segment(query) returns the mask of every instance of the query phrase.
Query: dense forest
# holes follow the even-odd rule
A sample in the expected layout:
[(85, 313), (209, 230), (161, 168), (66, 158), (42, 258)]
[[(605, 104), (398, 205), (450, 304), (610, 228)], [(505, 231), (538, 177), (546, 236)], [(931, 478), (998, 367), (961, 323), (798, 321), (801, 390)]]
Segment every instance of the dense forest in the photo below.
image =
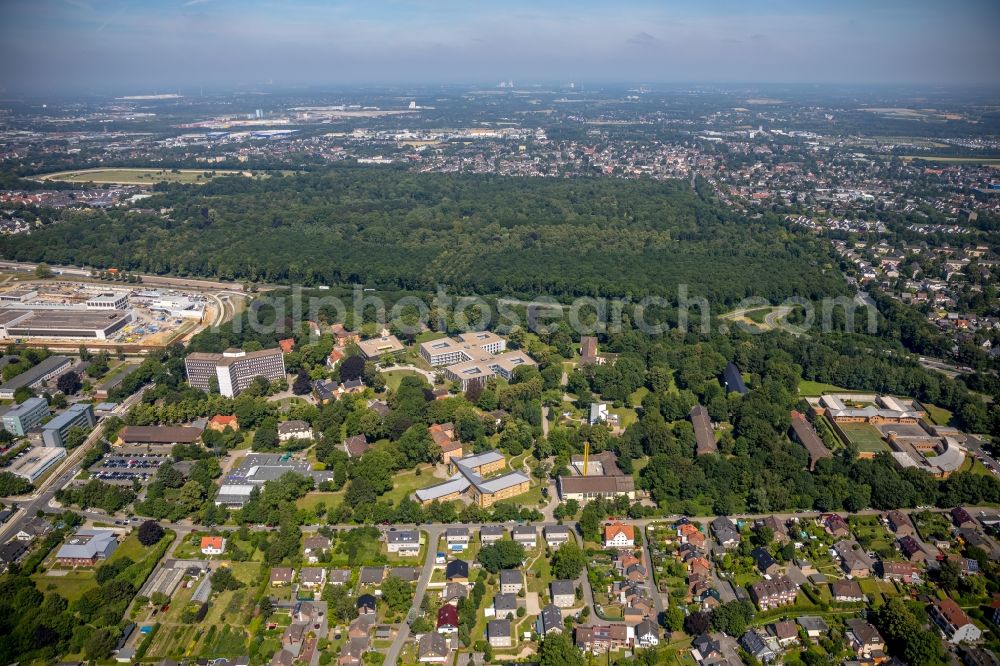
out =
[(384, 289), (433, 289), (439, 284), (457, 291), (514, 295), (676, 295), (678, 284), (688, 283), (692, 293), (726, 305), (752, 295), (776, 301), (794, 295), (810, 298), (844, 294), (846, 288), (827, 251), (814, 240), (791, 235), (774, 216), (751, 219), (700, 198), (685, 182), (526, 179), (448, 174), (412, 174), (388, 169), (338, 168), (317, 172), (260, 179), (221, 178), (204, 185), (161, 185), (159, 195), (145, 201), (146, 210), (64, 211), (41, 232), (0, 240), (0, 251), (8, 258), (166, 274), (212, 276), (229, 280), (331, 285), (357, 283)]

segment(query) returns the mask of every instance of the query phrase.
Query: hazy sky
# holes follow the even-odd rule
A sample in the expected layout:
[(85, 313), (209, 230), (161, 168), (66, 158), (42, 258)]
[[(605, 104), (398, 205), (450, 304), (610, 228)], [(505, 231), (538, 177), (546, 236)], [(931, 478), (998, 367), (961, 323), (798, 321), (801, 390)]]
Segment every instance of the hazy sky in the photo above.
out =
[(493, 82), (499, 79), (598, 82), (783, 82), (1000, 84), (1000, 0), (624, 0), (597, 2), (586, 0), (343, 0), (337, 1), (213, 0), (0, 0), (0, 86), (7, 91), (83, 89), (146, 92), (201, 86), (243, 86), (272, 81), (278, 85), (382, 83)]

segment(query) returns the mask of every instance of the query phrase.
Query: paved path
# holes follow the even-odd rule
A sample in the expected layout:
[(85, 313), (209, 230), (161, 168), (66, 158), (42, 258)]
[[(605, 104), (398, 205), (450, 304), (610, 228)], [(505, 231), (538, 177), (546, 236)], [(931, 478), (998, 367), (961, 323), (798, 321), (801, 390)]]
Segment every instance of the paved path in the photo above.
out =
[[(434, 569), (438, 543), (442, 533), (446, 528), (442, 525), (435, 525), (422, 528), (427, 532), (427, 540), (425, 562), (417, 584), (411, 607), (408, 613), (407, 620), (415, 619), (421, 611), (421, 603)], [(405, 620), (400, 626), (395, 639), (383, 659), (383, 663), (389, 666), (394, 666), (410, 633), (410, 626)]]

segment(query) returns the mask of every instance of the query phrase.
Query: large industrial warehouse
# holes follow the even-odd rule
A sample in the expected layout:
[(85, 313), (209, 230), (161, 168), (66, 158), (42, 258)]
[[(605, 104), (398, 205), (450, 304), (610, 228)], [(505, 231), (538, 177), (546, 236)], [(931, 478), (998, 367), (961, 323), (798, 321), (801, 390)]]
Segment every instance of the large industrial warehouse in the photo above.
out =
[(130, 310), (33, 310), (2, 308), (0, 312), (0, 337), (13, 338), (91, 338), (103, 340), (108, 338), (128, 324), (133, 318)]

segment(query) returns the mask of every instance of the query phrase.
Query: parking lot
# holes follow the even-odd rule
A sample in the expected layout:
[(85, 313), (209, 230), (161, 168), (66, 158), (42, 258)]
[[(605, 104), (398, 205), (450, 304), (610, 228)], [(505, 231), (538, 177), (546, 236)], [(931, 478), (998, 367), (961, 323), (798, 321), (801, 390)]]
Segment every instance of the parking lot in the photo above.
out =
[(168, 454), (136, 453), (125, 455), (115, 453), (107, 455), (90, 467), (90, 478), (110, 483), (130, 484), (135, 480), (143, 484), (148, 483), (156, 473), (160, 465), (169, 460)]

